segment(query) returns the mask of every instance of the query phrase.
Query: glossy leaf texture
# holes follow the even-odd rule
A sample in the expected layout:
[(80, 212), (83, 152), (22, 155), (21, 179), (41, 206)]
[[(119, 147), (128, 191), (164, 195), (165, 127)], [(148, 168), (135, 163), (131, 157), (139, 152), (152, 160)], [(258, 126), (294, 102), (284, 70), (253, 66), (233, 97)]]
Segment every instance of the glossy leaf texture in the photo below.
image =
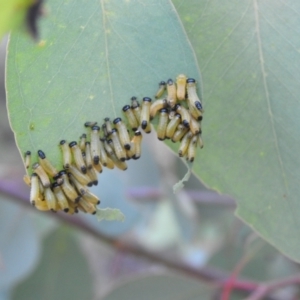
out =
[(173, 78), (180, 73), (185, 73), (196, 78), (200, 78), (194, 53), (186, 36), (172, 3), (166, 0), (156, 1), (88, 1), (67, 1), (49, 0), (47, 4), (51, 13), (46, 20), (41, 21), (41, 40), (37, 45), (16, 33), (11, 36), (8, 51), (6, 85), (10, 120), (21, 154), (28, 150), (32, 150), (34, 161), (37, 150), (41, 149), (54, 164), (61, 168), (61, 154), (58, 145), (60, 140), (65, 139), (69, 141), (78, 140), (80, 135), (86, 131), (83, 125), (86, 121), (97, 121), (101, 124), (105, 117), (115, 118), (122, 115), (122, 107), (126, 104), (130, 104), (130, 99), (133, 95), (139, 98), (146, 96), (153, 97), (161, 80)]
[(300, 4), (294, 1), (264, 0), (238, 1), (186, 1), (174, 0), (175, 4), (197, 56), (203, 78), (205, 115), (203, 125), (203, 137), (205, 146), (194, 167), (195, 172), (211, 187), (235, 197), (238, 203), (237, 215), (245, 221), (264, 238), (290, 258), (300, 262), (299, 241), (300, 213), (300, 185), (299, 130), (300, 56), (299, 52)]

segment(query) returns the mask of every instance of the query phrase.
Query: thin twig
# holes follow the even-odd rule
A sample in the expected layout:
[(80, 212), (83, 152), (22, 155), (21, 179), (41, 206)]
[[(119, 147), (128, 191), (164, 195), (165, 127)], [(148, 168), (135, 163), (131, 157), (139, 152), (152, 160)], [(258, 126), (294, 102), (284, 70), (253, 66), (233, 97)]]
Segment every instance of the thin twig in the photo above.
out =
[[(120, 239), (113, 238), (102, 233), (90, 226), (77, 216), (60, 213), (43, 212), (49, 216), (65, 223), (71, 226), (87, 233), (115, 248), (121, 249), (125, 252), (147, 259), (173, 269), (202, 281), (205, 281), (220, 287), (224, 286), (229, 278), (230, 274), (219, 269), (211, 267), (203, 267), (201, 268), (192, 266), (178, 259), (170, 258), (170, 255), (164, 255), (160, 253), (152, 252), (144, 248), (129, 244)], [(0, 180), (0, 194), (30, 209), (37, 210), (29, 204), (28, 198), (24, 194), (20, 188), (21, 184), (14, 181)], [(256, 290), (258, 286), (262, 286), (257, 282), (238, 278), (233, 285), (233, 289), (246, 292), (252, 292)]]
[(248, 297), (244, 300), (258, 300), (262, 299), (272, 291), (280, 288), (288, 286), (298, 284), (296, 285), (300, 285), (300, 273), (297, 274), (293, 276), (281, 279), (268, 282), (259, 285), (257, 289)]

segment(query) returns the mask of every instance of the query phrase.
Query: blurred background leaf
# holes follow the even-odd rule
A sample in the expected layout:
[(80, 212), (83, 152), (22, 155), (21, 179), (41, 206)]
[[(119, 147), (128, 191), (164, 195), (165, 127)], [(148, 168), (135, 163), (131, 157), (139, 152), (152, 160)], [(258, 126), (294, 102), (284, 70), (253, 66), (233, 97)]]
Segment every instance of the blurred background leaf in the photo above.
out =
[[(91, 299), (92, 295), (92, 282), (93, 280), (90, 274), (86, 260), (79, 248), (77, 243), (71, 235), (72, 232), (66, 227), (62, 227), (48, 236), (45, 241), (41, 261), (35, 272), (16, 289), (12, 299), (79, 299)], [(74, 267), (79, 271), (74, 272)]]

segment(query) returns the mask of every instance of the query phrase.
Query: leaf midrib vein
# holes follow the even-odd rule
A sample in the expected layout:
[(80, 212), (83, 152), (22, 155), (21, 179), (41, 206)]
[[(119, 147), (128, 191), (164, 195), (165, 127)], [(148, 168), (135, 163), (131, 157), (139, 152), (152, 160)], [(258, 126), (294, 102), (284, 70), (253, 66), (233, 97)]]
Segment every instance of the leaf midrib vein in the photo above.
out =
[(257, 0), (253, 0), (254, 9), (255, 23), (255, 27), (258, 47), (258, 51), (261, 70), (263, 80), (263, 84), (268, 111), (270, 118), (272, 130), (272, 132), (274, 139), (277, 156), (282, 173), (283, 179), (283, 183), (287, 194), (289, 194), (289, 189), (287, 183), (286, 175), (283, 164), (282, 158), (279, 149), (279, 147), (277, 135), (275, 129), (273, 112), (272, 111), (270, 100), (269, 90), (268, 88), (266, 79), (267, 75), (265, 68), (264, 56), (262, 48), (262, 42), (260, 32), (259, 16), (258, 14), (259, 10)]

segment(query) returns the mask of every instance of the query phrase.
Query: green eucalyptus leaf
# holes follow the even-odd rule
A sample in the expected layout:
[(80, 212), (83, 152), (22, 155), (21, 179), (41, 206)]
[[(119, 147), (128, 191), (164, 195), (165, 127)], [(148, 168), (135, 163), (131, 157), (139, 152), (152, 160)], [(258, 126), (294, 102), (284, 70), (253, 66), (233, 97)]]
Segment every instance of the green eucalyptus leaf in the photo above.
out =
[(247, 1), (187, 1), (173, 0), (183, 22), (197, 56), (203, 77), (205, 115), (203, 123), (203, 137), (205, 146), (194, 166), (194, 171), (211, 187), (235, 197), (238, 204), (237, 215), (245, 221), (265, 239), (289, 257), (300, 262), (300, 241), (299, 237), (300, 219), (300, 162), (298, 150), (300, 148), (299, 133), (300, 107), (299, 103), (300, 85), (300, 58), (299, 49), (300, 3), (292, 0), (285, 1), (275, 0), (271, 2), (261, 0)]
[(8, 50), (6, 85), (10, 120), (21, 154), (28, 150), (33, 152), (33, 162), (37, 158), (36, 153), (40, 148), (59, 169), (62, 165), (61, 154), (58, 145), (60, 140), (65, 139), (69, 141), (77, 140), (82, 133), (86, 131), (83, 125), (86, 121), (97, 121), (101, 123), (105, 117), (115, 118), (122, 115), (122, 107), (130, 102), (130, 98), (134, 95), (140, 99), (145, 96), (153, 97), (161, 80), (174, 79), (180, 73), (185, 73), (200, 80), (196, 59), (172, 3), (166, 0), (141, 2), (137, 1), (82, 1), (69, 1), (49, 0), (47, 4), (50, 12), (47, 19), (40, 21), (42, 40), (37, 45), (17, 33), (12, 34)]

